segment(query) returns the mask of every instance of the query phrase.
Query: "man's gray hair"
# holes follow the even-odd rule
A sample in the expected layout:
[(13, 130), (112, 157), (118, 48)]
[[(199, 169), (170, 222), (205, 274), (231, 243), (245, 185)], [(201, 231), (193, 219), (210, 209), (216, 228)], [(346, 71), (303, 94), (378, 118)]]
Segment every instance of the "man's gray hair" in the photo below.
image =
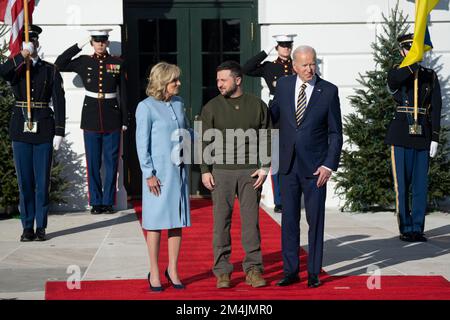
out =
[(293, 58), (294, 60), (296, 59), (296, 55), (300, 53), (313, 53), (314, 57), (314, 60), (316, 60), (317, 56), (315, 49), (313, 47), (306, 45), (301, 45), (294, 50), (293, 54)]

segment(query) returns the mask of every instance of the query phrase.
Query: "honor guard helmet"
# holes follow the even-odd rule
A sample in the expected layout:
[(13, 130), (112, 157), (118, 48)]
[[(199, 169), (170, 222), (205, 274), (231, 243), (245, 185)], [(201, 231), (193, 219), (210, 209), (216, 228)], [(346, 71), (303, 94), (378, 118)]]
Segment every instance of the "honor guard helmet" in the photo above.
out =
[(410, 50), (412, 45), (414, 33), (410, 33), (401, 36), (397, 38), (397, 40), (399, 44), (402, 49)]
[(114, 29), (94, 29), (96, 30), (90, 29), (92, 30), (87, 30), (89, 31), (91, 36), (91, 40), (92, 40), (96, 42), (103, 42), (108, 40), (109, 36), (109, 32), (113, 30)]
[(296, 34), (283, 34), (279, 35), (274, 35), (273, 38), (277, 41), (277, 45), (283, 47), (292, 48), (293, 42), (294, 40), (292, 39), (298, 35)]
[[(31, 41), (40, 39), (39, 38), (39, 34), (43, 31), (41, 30), (43, 29), (36, 25), (29, 25), (28, 36), (29, 34), (29, 40)], [(25, 42), (25, 27), (23, 30), (23, 39)]]

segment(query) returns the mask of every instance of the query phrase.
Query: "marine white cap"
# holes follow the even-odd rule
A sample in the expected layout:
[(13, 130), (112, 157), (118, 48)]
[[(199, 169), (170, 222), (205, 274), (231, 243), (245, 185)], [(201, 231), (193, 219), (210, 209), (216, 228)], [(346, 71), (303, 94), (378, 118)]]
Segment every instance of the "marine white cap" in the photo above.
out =
[(277, 42), (291, 42), (295, 41), (292, 39), (298, 35), (296, 34), (281, 34), (279, 35), (275, 35), (274, 34), (273, 39), (274, 37)]
[(89, 29), (88, 32), (90, 33), (91, 37), (106, 37), (106, 39), (109, 35), (109, 31), (110, 32), (114, 29)]

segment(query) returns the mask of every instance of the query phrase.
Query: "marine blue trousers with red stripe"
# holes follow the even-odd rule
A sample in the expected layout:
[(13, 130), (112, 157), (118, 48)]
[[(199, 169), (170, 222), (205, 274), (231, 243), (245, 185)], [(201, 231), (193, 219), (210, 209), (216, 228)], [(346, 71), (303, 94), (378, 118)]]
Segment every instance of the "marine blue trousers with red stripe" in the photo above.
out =
[[(103, 133), (84, 130), (84, 138), (87, 167), (89, 198), (89, 203), (91, 206), (98, 205), (115, 205), (117, 174), (120, 149), (121, 130), (117, 130), (112, 132)], [(102, 181), (101, 169), (103, 164), (104, 170), (104, 178)]]

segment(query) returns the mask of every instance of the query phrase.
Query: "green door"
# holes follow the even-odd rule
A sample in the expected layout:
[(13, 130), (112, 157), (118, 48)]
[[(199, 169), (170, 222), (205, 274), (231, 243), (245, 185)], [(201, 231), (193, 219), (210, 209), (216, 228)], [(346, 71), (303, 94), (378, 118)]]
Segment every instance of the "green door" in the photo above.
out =
[[(186, 113), (192, 124), (201, 111), (202, 106), (210, 99), (219, 93), (216, 87), (216, 67), (223, 61), (231, 59), (241, 63), (245, 61), (256, 53), (256, 35), (254, 27), (257, 23), (250, 18), (256, 15), (254, 7), (226, 7), (220, 8), (212, 6), (199, 8), (174, 7), (170, 8), (126, 8), (126, 32), (125, 37), (127, 43), (125, 53), (128, 66), (128, 98), (131, 104), (129, 107), (133, 116), (138, 102), (146, 98), (145, 91), (147, 80), (151, 67), (160, 61), (164, 61), (177, 64), (182, 70), (180, 95), (185, 101)], [(141, 191), (141, 174), (135, 148), (134, 126), (134, 119), (132, 116), (132, 124), (124, 139), (124, 151), (125, 169), (128, 175), (128, 181), (127, 190), (130, 195), (139, 195)], [(199, 165), (191, 165), (191, 195), (205, 195), (209, 193), (202, 185)], [(259, 95), (260, 89), (259, 81), (251, 78), (246, 78), (244, 82), (244, 89)]]

